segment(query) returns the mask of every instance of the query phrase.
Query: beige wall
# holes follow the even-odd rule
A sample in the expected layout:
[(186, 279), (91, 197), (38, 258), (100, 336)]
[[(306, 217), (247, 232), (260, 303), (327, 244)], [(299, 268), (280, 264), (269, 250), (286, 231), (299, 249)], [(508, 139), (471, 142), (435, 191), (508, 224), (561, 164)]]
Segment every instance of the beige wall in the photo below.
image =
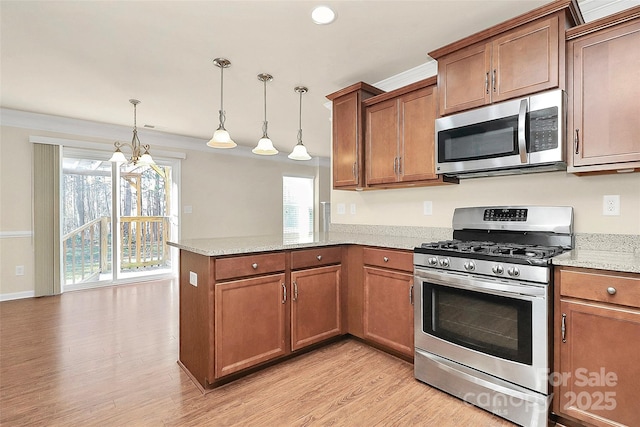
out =
[[(640, 234), (640, 173), (634, 173), (592, 176), (577, 176), (563, 172), (553, 172), (514, 176), (479, 178), (462, 180), (457, 185), (357, 192), (332, 190), (332, 222), (346, 224), (403, 225), (437, 227), (450, 227), (454, 208), (464, 206), (507, 205), (560, 205), (573, 207), (575, 216), (575, 231), (581, 233)], [(621, 216), (602, 216), (602, 199), (603, 195), (621, 195)], [(433, 215), (427, 217), (423, 213), (423, 201), (432, 201)], [(340, 203), (345, 205), (345, 214), (337, 214)], [(355, 204), (356, 214), (351, 214), (351, 204)]]
[[(315, 162), (301, 163), (290, 161), (278, 161), (270, 158), (250, 157), (226, 154), (217, 150), (191, 150), (182, 148), (177, 150), (186, 154), (186, 159), (181, 161), (181, 212), (186, 204), (192, 207), (192, 214), (181, 214), (181, 238), (218, 237), (240, 235), (282, 233), (282, 175), (316, 177), (319, 189), (317, 199), (327, 201), (330, 193), (330, 172), (328, 166), (317, 166)], [(0, 134), (0, 297), (27, 295), (34, 290), (32, 227), (32, 145), (29, 141), (29, 136), (43, 136), (103, 143), (105, 151), (111, 149), (112, 141), (88, 137), (12, 127), (1, 126)], [(23, 264), (25, 276), (15, 276), (15, 268)], [(10, 237), (17, 232), (27, 232), (24, 237)], [(172, 151), (170, 147), (162, 146), (163, 151)]]

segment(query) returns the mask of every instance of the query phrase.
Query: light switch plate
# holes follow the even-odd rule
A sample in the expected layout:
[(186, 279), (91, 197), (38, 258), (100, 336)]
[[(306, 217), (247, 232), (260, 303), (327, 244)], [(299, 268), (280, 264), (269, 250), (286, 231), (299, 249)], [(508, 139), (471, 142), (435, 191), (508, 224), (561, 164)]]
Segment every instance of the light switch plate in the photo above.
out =
[(189, 283), (195, 287), (199, 286), (198, 285), (198, 277), (196, 272), (190, 271), (189, 274)]
[(337, 213), (340, 215), (344, 215), (346, 212), (346, 207), (344, 203), (338, 203), (337, 206)]

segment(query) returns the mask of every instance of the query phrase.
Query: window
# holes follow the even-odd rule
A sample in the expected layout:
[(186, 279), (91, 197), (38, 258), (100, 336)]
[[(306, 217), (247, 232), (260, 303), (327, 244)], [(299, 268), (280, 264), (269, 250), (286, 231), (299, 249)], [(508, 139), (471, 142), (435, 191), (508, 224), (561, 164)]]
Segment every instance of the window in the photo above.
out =
[(301, 235), (311, 235), (314, 231), (314, 179), (310, 178), (283, 176), (283, 234), (293, 233)]

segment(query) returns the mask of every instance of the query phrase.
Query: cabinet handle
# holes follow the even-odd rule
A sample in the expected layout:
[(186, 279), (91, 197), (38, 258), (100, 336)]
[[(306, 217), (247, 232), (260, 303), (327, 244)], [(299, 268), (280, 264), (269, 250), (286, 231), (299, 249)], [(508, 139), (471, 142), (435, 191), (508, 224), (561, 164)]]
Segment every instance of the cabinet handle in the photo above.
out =
[(495, 94), (496, 90), (496, 69), (494, 69), (492, 75), (492, 83), (493, 91)]
[(616, 288), (612, 287), (608, 287), (607, 290), (608, 294), (613, 295), (615, 295), (617, 291)]
[(385, 256), (384, 255), (383, 260), (384, 262), (388, 262), (389, 260), (389, 258)]
[(413, 294), (414, 287), (413, 283), (410, 287), (409, 294), (409, 301), (411, 305), (414, 305)]
[(321, 261), (322, 260), (322, 256), (320, 255), (319, 255), (316, 257), (318, 261)]
[(252, 266), (253, 269), (257, 269), (258, 268), (258, 264), (257, 263), (253, 263)]
[(402, 174), (402, 157), (398, 157), (398, 170), (397, 174), (400, 175)]
[(393, 170), (394, 174), (397, 174), (397, 157), (394, 157), (393, 164)]
[(285, 283), (281, 283), (283, 290), (283, 295), (282, 304), (285, 304), (287, 299), (287, 292), (286, 288)]
[(566, 314), (564, 313), (563, 312), (562, 317), (561, 329), (562, 341), (564, 343), (566, 343)]
[(486, 94), (489, 94), (489, 72), (487, 72), (485, 78), (485, 90)]
[(356, 171), (356, 162), (354, 162), (352, 166), (352, 173), (354, 178), (357, 178)]
[(579, 129), (575, 129), (574, 146), (575, 144), (575, 154), (579, 154), (579, 143), (580, 145), (579, 136)]
[(295, 281), (293, 281), (293, 294), (292, 301), (297, 301), (298, 297), (298, 291), (297, 282)]

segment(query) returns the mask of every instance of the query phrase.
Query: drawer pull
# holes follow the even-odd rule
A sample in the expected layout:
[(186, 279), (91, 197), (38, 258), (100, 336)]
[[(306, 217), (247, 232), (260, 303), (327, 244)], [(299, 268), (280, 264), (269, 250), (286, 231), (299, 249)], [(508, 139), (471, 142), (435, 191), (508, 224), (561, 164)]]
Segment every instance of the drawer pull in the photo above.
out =
[(409, 299), (410, 305), (414, 305), (413, 294), (414, 287), (413, 283), (410, 287), (409, 294)]
[(561, 331), (562, 337), (562, 342), (565, 343), (566, 343), (566, 315), (564, 312), (562, 315)]
[(287, 290), (285, 284), (286, 283), (281, 283), (283, 290), (283, 295), (282, 304), (285, 304), (287, 299)]
[(612, 287), (608, 287), (607, 290), (608, 294), (613, 295), (615, 295), (617, 291), (616, 288)]
[(253, 263), (252, 265), (253, 269), (257, 269), (258, 268), (258, 264), (257, 263)]
[(389, 260), (389, 258), (385, 256), (384, 258), (383, 256), (383, 261), (386, 262), (390, 261)]
[(292, 301), (297, 301), (298, 297), (298, 289), (297, 282), (295, 281), (293, 281), (293, 294)]
[(321, 261), (322, 260), (322, 256), (320, 255), (319, 255), (316, 257), (318, 261)]

